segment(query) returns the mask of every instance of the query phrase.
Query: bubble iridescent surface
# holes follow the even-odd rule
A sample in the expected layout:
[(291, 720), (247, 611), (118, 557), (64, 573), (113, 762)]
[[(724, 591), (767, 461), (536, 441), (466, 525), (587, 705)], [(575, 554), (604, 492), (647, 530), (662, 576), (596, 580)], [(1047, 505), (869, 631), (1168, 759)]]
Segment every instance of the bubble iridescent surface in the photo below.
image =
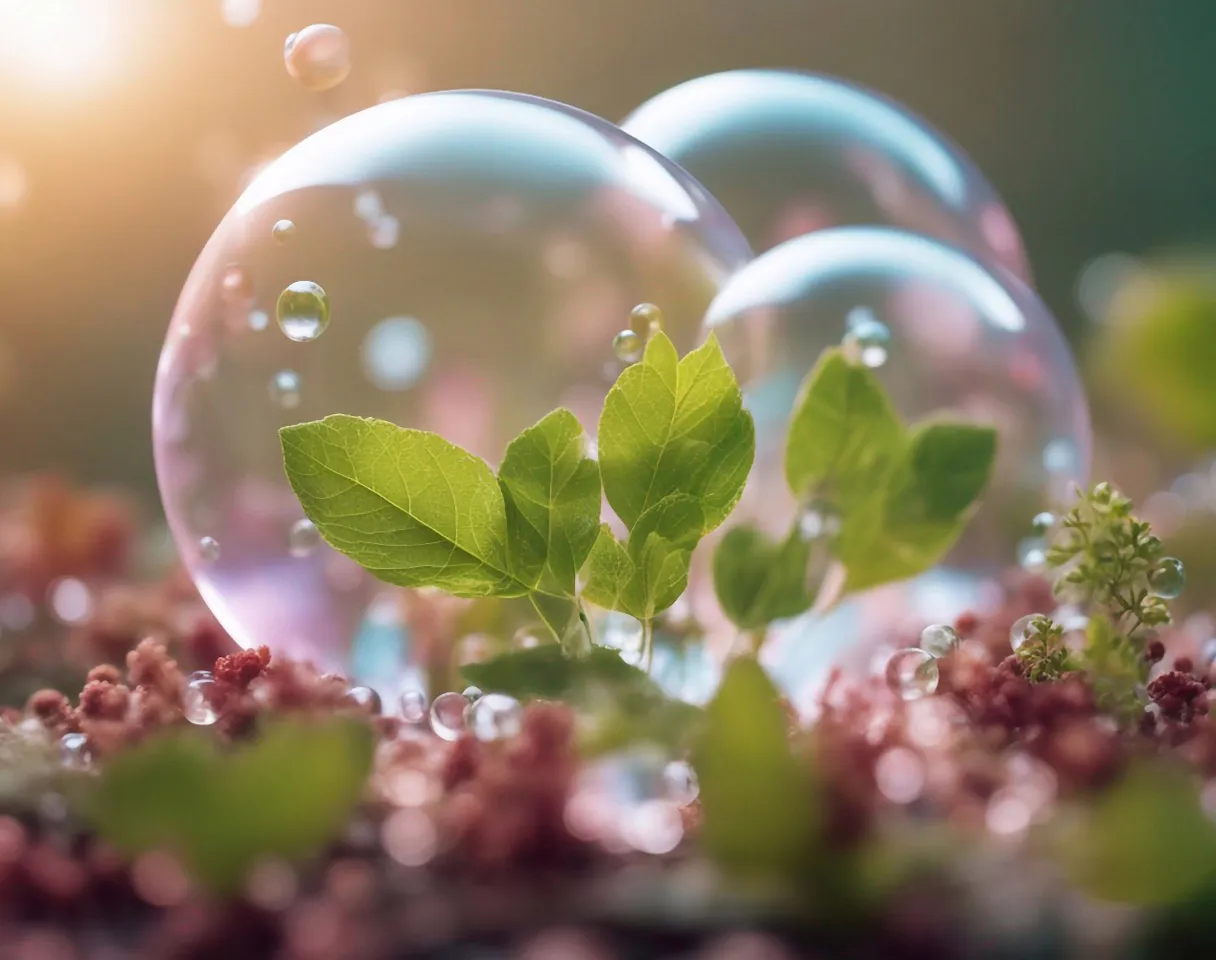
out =
[(345, 32), (338, 27), (330, 24), (312, 24), (288, 36), (284, 44), (284, 62), (289, 74), (308, 89), (319, 91), (330, 89), (341, 83), (349, 74), (351, 67), (350, 42)]
[[(550, 101), (514, 94), (459, 92), (396, 99), (338, 121), (285, 153), (252, 182), (204, 249), (181, 295), (162, 353), (154, 401), (154, 451), (165, 510), (185, 561), (212, 610), (239, 643), (305, 659), (377, 688), (387, 702), (397, 702), (418, 646), (407, 626), (382, 629), (368, 611), (380, 585), (323, 543), (301, 558), (291, 554), (289, 531), (303, 514), (283, 474), (278, 428), (336, 413), (381, 417), (403, 426), (433, 430), (496, 464), (510, 438), (558, 406), (566, 405), (593, 427), (606, 392), (605, 365), (620, 369), (611, 344), (638, 304), (657, 304), (680, 351), (694, 347), (705, 310), (725, 279), (752, 256), (744, 237), (712, 197), (683, 171), (603, 120)], [(303, 278), (325, 289), (332, 318), (323, 336), (300, 344), (249, 319), (273, 311), (280, 292)], [(268, 395), (267, 385), (283, 369), (299, 374), (299, 404), (287, 410)], [(396, 218), (400, 233), (390, 249), (372, 245), (367, 220)], [(222, 555), (205, 565), (198, 550), (202, 536), (223, 544)], [(297, 226), (289, 244), (275, 242), (272, 226), (287, 218)]]
[(740, 380), (757, 426), (757, 456), (740, 516), (755, 515), (784, 530), (796, 512), (782, 470), (787, 422), (800, 385), (825, 349), (836, 347), (859, 309), (890, 332), (885, 363), (873, 369), (905, 423), (936, 415), (997, 428), (997, 459), (980, 507), (950, 559), (985, 574), (1014, 564), (1017, 544), (1037, 514), (1070, 497), (1071, 486), (1086, 481), (1092, 444), (1087, 403), (1069, 348), (1052, 316), (1033, 291), (1004, 270), (993, 274), (966, 254), (928, 238), (881, 228), (856, 227), (817, 232), (785, 243), (752, 261), (728, 282), (707, 312), (706, 331), (715, 332)]
[(1027, 279), (1029, 270), (1019, 232), (1006, 206), (974, 164), (946, 137), (904, 107), (883, 96), (830, 77), (784, 70), (739, 70), (694, 79), (659, 94), (635, 110), (623, 123), (623, 128), (685, 168), (719, 198), (759, 252), (811, 231), (850, 225), (892, 226), (941, 239), (967, 250), (985, 262), (998, 264)]

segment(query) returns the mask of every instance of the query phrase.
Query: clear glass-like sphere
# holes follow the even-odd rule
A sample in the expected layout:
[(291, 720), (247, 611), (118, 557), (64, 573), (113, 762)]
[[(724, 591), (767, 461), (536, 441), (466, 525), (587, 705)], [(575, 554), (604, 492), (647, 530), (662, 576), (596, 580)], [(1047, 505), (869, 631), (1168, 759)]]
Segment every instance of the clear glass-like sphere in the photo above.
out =
[(759, 252), (811, 231), (850, 225), (890, 226), (929, 235), (966, 249), (982, 261), (998, 264), (1028, 280), (1029, 270), (1018, 229), (1001, 199), (972, 162), (941, 133), (902, 106), (881, 95), (829, 77), (786, 70), (740, 70), (698, 78), (665, 91), (635, 110), (623, 123), (623, 128), (688, 170), (720, 200)]
[[(371, 416), (437, 432), (495, 463), (514, 434), (562, 404), (593, 428), (605, 393), (621, 367), (612, 342), (638, 304), (656, 304), (681, 351), (695, 346), (703, 313), (725, 278), (752, 255), (743, 236), (715, 201), (683, 171), (610, 124), (570, 107), (528, 96), (489, 92), (451, 92), (394, 100), (339, 121), (286, 152), (250, 185), (204, 249), (182, 292), (160, 360), (153, 411), (157, 471), (165, 510), (185, 562), (214, 613), (244, 647), (261, 644), (370, 684), (395, 702), (410, 660), (408, 630), (368, 629), (374, 585), (361, 570), (323, 544), (302, 543), (302, 511), (284, 476), (277, 429), (336, 413)], [(268, 322), (286, 289), (324, 292), (318, 335), (297, 338), (293, 324)], [(276, 239), (276, 224), (293, 223), (289, 244)], [(290, 373), (290, 404), (275, 386)]]
[(1039, 513), (1070, 496), (1072, 485), (1086, 481), (1092, 445), (1086, 398), (1066, 342), (1045, 306), (1029, 288), (1005, 271), (990, 272), (966, 254), (928, 238), (889, 229), (856, 227), (817, 232), (788, 242), (764, 254), (734, 275), (707, 312), (706, 329), (715, 331), (744, 388), (747, 403), (757, 421), (757, 454), (742, 510), (777, 530), (787, 530), (798, 510), (782, 473), (788, 420), (800, 385), (825, 349), (842, 345), (847, 354), (860, 316), (885, 328), (882, 363), (866, 363), (883, 385), (906, 424), (934, 415), (996, 427), (999, 440), (995, 464), (979, 509), (949, 560), (975, 573), (993, 573), (1016, 563), (1016, 548)]

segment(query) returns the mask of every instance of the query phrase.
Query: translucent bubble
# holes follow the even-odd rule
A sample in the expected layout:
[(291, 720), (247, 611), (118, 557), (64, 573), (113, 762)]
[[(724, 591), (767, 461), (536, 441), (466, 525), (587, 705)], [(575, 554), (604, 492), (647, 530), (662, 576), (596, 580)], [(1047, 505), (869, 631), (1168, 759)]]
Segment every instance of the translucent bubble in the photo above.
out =
[(511, 738), (519, 734), (522, 728), (523, 708), (519, 701), (512, 697), (504, 694), (490, 693), (479, 698), (469, 707), (467, 720), (469, 729), (478, 740), (488, 742)]
[(624, 363), (633, 363), (641, 359), (644, 345), (642, 337), (631, 329), (626, 329), (617, 333), (613, 339), (612, 349), (617, 359)]
[(60, 752), (62, 765), (67, 769), (79, 771), (88, 770), (92, 765), (93, 759), (87, 736), (82, 733), (74, 732), (63, 735), (60, 740)]
[[(659, 305), (667, 332), (682, 353), (696, 346), (705, 309), (725, 279), (751, 257), (744, 237), (711, 197), (683, 171), (604, 121), (563, 105), (521, 95), (461, 92), (395, 99), (334, 123), (287, 152), (259, 173), (211, 238), (183, 290), (161, 358), (154, 401), (154, 440), (161, 493), (174, 536), (209, 607), (241, 646), (269, 645), (276, 655), (306, 659), (397, 699), (405, 686), (397, 681), (428, 649), (408, 628), (363, 631), (380, 585), (322, 542), (304, 560), (291, 556), (287, 533), (302, 514), (284, 474), (278, 429), (338, 413), (382, 418), (407, 427), (435, 431), (494, 464), (513, 436), (559, 406), (568, 406), (592, 429), (609, 386), (602, 367), (619, 368), (611, 343), (638, 303)], [(323, 336), (307, 343), (250, 329), (251, 310), (274, 312), (279, 292), (303, 278), (325, 289), (333, 317)], [(267, 400), (266, 388), (278, 370), (295, 370), (303, 385), (298, 406), (289, 410)], [(241, 264), (253, 298), (234, 314), (220, 292), (227, 265)], [(368, 224), (386, 215), (401, 223), (396, 245), (381, 251), (368, 242)], [(579, 270), (552, 270), (554, 244), (578, 248)], [(223, 557), (204, 564), (196, 546), (203, 535), (223, 543)], [(276, 243), (272, 226), (285, 218), (297, 225), (290, 244)]]
[(815, 499), (804, 505), (798, 514), (799, 534), (803, 540), (810, 541), (837, 536), (841, 528), (841, 516), (834, 506), (825, 500)]
[(282, 370), (275, 373), (268, 387), (270, 398), (281, 407), (288, 410), (296, 408), (300, 401), (300, 377), (294, 370)]
[(288, 551), (291, 556), (300, 559), (308, 557), (321, 543), (320, 533), (312, 522), (306, 518), (297, 521), (292, 527), (289, 536)]
[(470, 703), (461, 693), (446, 692), (435, 698), (431, 705), (429, 713), (430, 721), (433, 732), (442, 739), (450, 741), (457, 740), (466, 731), (466, 711)]
[(1165, 557), (1159, 561), (1149, 577), (1149, 584), (1158, 596), (1167, 599), (1177, 598), (1184, 590), (1186, 583), (1185, 569), (1181, 561), (1173, 557)]
[(427, 704), (425, 695), (421, 690), (413, 689), (404, 690), (399, 699), (400, 712), (402, 719), (411, 724), (421, 723), (427, 717)]
[(284, 219), (276, 221), (272, 228), (272, 235), (275, 240), (280, 243), (285, 243), (290, 240), (294, 233), (296, 228), (294, 222), (288, 219)]
[(876, 93), (828, 77), (784, 70), (741, 70), (697, 78), (663, 92), (638, 108), (623, 124), (624, 129), (685, 168), (716, 195), (760, 252), (795, 237), (831, 227), (863, 225), (895, 227), (943, 240), (1028, 279), (1029, 271), (1018, 230), (1005, 205), (974, 164), (947, 138), (904, 107)]
[(920, 648), (936, 658), (944, 657), (958, 648), (961, 638), (951, 626), (942, 624), (931, 624), (921, 632)]
[[(776, 529), (787, 528), (797, 508), (784, 479), (785, 430), (802, 382), (826, 349), (837, 347), (849, 317), (864, 309), (864, 323), (877, 322), (890, 331), (887, 361), (873, 371), (906, 424), (937, 416), (996, 428), (997, 457), (979, 509), (947, 562), (985, 575), (1007, 568), (1031, 519), (1067, 496), (1088, 477), (1091, 437), (1086, 398), (1067, 345), (1051, 315), (1033, 291), (1007, 273), (992, 274), (963, 253), (930, 239), (898, 231), (859, 227), (817, 232), (781, 245), (748, 264), (727, 283), (707, 312), (706, 329), (715, 332), (744, 387), (746, 402), (757, 422), (756, 460), (739, 517), (757, 516)], [(1064, 444), (1070, 452), (1066, 458), (1055, 455)]]
[(321, 286), (311, 281), (297, 281), (290, 284), (282, 293), (277, 301), (276, 312), (280, 328), (291, 341), (304, 342), (317, 339), (328, 327), (330, 316), (330, 306), (328, 296)]
[(382, 702), (380, 696), (374, 689), (359, 685), (350, 688), (346, 694), (346, 700), (352, 705), (373, 714), (380, 714), (382, 707)]
[(473, 702), (478, 701), (483, 695), (483, 691), (478, 687), (473, 685), (469, 685), (462, 692), (462, 694), (468, 701)]
[(631, 312), (631, 328), (643, 336), (649, 336), (663, 330), (664, 320), (662, 310), (654, 304), (646, 303), (637, 305)]
[(1037, 514), (1032, 520), (1032, 529), (1035, 534), (1042, 537), (1049, 533), (1055, 525), (1057, 521), (1056, 515), (1049, 511), (1044, 511)]
[(872, 369), (883, 366), (887, 360), (891, 338), (890, 330), (867, 309), (859, 308), (850, 312), (846, 322), (847, 329), (842, 342), (847, 357), (853, 362)]
[(188, 679), (182, 694), (183, 714), (187, 721), (196, 725), (212, 725), (219, 719), (213, 700), (216, 689), (216, 683), (212, 674), (206, 671), (195, 671)]
[(1046, 567), (1047, 546), (1044, 538), (1035, 536), (1022, 539), (1017, 545), (1017, 558), (1020, 566), (1029, 572), (1042, 572)]
[(1031, 633), (1030, 625), (1039, 614), (1028, 614), (1015, 621), (1011, 627), (1010, 632), (1010, 642), (1012, 650), (1016, 652), (1023, 646)]
[(200, 561), (204, 563), (213, 563), (219, 560), (221, 555), (221, 550), (219, 542), (214, 538), (209, 536), (205, 536), (199, 539), (197, 553)]
[(940, 676), (936, 658), (927, 651), (917, 648), (906, 648), (894, 652), (887, 661), (886, 672), (887, 683), (891, 690), (904, 700), (913, 700), (932, 695), (936, 690)]
[(288, 73), (308, 89), (316, 91), (328, 90), (340, 84), (348, 75), (351, 67), (349, 38), (340, 28), (327, 24), (314, 24), (288, 36), (284, 46), (284, 60)]

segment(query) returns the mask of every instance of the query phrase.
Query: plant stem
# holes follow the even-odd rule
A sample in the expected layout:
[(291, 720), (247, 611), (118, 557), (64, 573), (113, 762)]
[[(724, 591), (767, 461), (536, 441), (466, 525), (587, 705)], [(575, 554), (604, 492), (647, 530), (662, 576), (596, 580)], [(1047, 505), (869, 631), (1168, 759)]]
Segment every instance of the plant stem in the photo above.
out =
[(653, 620), (648, 618), (641, 621), (642, 627), (642, 639), (641, 666), (644, 672), (648, 674), (650, 673), (653, 661)]

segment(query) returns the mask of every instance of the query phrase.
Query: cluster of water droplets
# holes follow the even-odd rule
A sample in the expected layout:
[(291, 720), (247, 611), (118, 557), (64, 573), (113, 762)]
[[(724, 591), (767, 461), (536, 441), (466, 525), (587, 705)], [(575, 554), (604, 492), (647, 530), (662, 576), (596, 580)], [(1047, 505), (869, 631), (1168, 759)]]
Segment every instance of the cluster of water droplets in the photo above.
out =
[(885, 675), (888, 686), (901, 699), (909, 701), (932, 695), (937, 689), (940, 679), (938, 660), (957, 650), (961, 641), (957, 631), (951, 626), (941, 623), (928, 625), (922, 632), (919, 646), (900, 649), (893, 652), (887, 661)]
[(425, 696), (416, 690), (407, 691), (401, 698), (401, 716), (408, 722), (417, 724), (427, 720), (434, 734), (444, 740), (453, 741), (468, 733), (484, 743), (513, 738), (521, 732), (523, 719), (523, 706), (516, 698), (500, 693), (484, 693), (474, 685), (461, 692), (450, 691), (441, 694), (432, 701), (428, 710), (425, 706)]
[(615, 357), (623, 364), (632, 364), (641, 359), (649, 338), (663, 330), (664, 322), (663, 314), (660, 308), (654, 304), (646, 303), (634, 307), (630, 316), (630, 326), (619, 331), (613, 338), (612, 347)]

